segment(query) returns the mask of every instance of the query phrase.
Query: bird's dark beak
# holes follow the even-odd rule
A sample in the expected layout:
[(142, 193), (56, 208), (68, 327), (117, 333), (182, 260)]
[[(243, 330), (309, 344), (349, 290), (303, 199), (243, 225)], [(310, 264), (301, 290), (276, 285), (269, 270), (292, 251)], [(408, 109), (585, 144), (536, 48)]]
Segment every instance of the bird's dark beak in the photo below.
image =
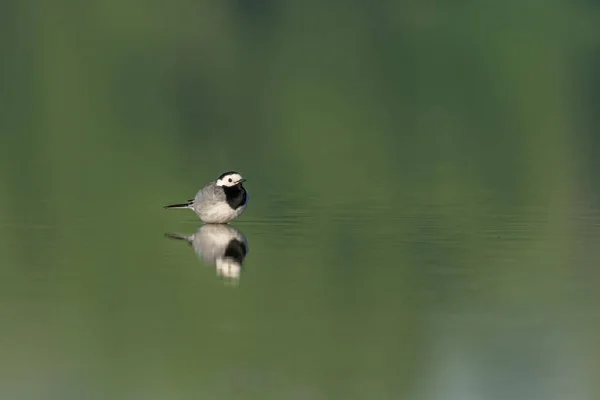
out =
[(238, 184), (241, 183), (245, 182), (247, 179), (243, 178), (241, 178), (238, 182)]

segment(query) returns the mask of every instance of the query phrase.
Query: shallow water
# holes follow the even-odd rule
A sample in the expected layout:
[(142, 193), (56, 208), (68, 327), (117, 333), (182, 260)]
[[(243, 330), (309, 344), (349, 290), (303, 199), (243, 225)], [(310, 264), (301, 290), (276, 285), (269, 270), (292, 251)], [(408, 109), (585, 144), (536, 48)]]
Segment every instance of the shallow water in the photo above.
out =
[[(600, 212), (577, 203), (558, 222), (543, 205), (510, 205), (499, 211), (474, 212), (472, 207), (415, 201), (389, 210), (383, 206), (358, 209), (340, 202), (322, 203), (315, 209), (302, 207), (295, 192), (277, 200), (287, 211), (260, 216), (251, 207), (229, 227), (202, 226), (190, 210), (163, 211), (157, 203), (144, 229), (116, 232), (93, 229), (106, 223), (82, 216), (66, 227), (43, 222), (24, 224), (26, 215), (12, 217), (13, 242), (4, 240), (4, 248), (13, 254), (27, 251), (28, 258), (20, 262), (3, 260), (3, 337), (4, 393), (10, 398), (190, 398), (201, 392), (205, 398), (300, 398), (527, 399), (590, 398), (597, 388), (591, 378), (599, 324), (595, 300), (598, 284), (597, 264), (600, 258), (594, 243), (600, 232)], [(215, 258), (232, 237), (247, 248), (240, 275), (215, 268)], [(204, 231), (204, 261), (191, 243), (163, 236), (167, 233), (191, 234)], [(85, 253), (71, 254), (69, 242), (85, 247)], [(232, 259), (240, 261), (239, 250)]]

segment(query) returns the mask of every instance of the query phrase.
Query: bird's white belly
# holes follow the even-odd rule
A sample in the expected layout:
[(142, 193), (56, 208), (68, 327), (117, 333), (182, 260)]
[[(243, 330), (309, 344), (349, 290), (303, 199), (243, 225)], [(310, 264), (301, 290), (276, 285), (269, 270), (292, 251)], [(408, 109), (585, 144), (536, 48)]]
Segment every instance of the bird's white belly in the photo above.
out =
[(242, 206), (235, 210), (230, 207), (227, 203), (223, 202), (224, 203), (215, 204), (208, 207), (203, 208), (198, 214), (201, 220), (207, 223), (226, 223), (236, 218), (243, 213), (246, 207), (246, 203)]

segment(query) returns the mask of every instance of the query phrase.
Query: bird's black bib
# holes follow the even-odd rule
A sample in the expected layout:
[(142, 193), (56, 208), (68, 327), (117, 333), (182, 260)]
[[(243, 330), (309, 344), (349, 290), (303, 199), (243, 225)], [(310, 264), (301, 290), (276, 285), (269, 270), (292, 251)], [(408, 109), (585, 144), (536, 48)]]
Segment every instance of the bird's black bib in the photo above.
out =
[(223, 188), (226, 198), (226, 201), (231, 208), (235, 210), (244, 205), (246, 201), (246, 197), (247, 197), (245, 188), (241, 184), (233, 186), (229, 187), (225, 186)]

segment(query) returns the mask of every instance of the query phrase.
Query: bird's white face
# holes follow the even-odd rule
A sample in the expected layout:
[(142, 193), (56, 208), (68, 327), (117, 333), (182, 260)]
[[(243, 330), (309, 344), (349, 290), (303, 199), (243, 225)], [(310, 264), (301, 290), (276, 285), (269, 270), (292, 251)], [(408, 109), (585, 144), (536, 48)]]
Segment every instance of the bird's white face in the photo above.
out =
[(223, 175), (217, 179), (216, 184), (218, 186), (222, 186), (231, 187), (236, 185), (245, 181), (245, 180), (240, 174), (236, 173), (230, 173)]

